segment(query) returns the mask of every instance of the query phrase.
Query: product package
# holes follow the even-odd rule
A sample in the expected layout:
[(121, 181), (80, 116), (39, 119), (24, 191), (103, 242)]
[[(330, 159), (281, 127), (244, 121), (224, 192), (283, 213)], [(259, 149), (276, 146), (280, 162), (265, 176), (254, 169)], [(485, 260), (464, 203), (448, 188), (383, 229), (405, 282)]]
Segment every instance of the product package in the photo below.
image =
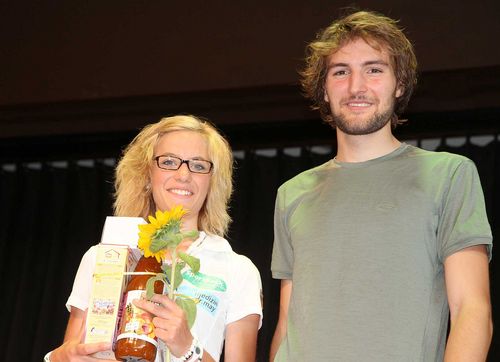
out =
[[(101, 242), (97, 247), (97, 255), (92, 284), (91, 295), (87, 312), (85, 343), (108, 342), (113, 343), (119, 322), (120, 303), (128, 280), (126, 273), (133, 270), (142, 254), (137, 248), (138, 234), (138, 225), (146, 222), (142, 218), (126, 217), (110, 217), (106, 219), (102, 235)], [(115, 356), (112, 350), (95, 353), (96, 358), (115, 360)]]

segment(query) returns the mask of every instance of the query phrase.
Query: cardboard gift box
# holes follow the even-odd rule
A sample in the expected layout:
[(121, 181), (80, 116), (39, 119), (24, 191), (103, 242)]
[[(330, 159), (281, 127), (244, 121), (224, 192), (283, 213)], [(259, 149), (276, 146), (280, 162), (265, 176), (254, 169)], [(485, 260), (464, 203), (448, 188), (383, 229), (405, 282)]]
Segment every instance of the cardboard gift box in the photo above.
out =
[[(142, 253), (137, 247), (139, 229), (137, 225), (146, 223), (142, 218), (126, 217), (110, 217), (106, 219), (102, 235), (101, 242), (97, 247), (96, 263), (93, 275), (92, 285), (86, 321), (85, 343), (108, 342), (113, 343), (118, 326), (120, 305), (125, 288), (129, 278), (125, 273), (133, 270)], [(115, 360), (115, 356), (112, 350), (95, 353), (96, 358)]]

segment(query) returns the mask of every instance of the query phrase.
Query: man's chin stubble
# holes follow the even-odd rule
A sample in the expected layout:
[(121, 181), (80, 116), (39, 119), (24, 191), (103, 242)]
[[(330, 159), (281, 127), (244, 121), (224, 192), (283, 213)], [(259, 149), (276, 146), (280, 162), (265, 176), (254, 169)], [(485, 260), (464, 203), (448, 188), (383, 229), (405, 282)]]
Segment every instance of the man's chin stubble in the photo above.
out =
[(360, 125), (356, 122), (350, 122), (340, 115), (333, 115), (333, 120), (335, 124), (337, 129), (348, 135), (366, 135), (374, 133), (378, 131), (384, 127), (390, 120), (390, 116), (392, 113), (392, 109), (391, 111), (383, 114), (376, 114), (369, 120)]

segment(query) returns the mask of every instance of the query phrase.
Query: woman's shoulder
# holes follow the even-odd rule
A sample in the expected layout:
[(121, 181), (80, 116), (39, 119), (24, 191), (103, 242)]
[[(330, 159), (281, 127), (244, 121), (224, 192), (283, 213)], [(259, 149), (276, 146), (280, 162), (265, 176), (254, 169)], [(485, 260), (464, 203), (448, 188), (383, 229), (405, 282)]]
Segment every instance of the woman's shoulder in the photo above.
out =
[(202, 242), (200, 245), (202, 249), (208, 250), (213, 252), (217, 252), (228, 253), (234, 252), (231, 246), (227, 240), (223, 237), (214, 234), (210, 234), (206, 233)]
[(93, 263), (91, 264), (94, 265), (97, 257), (98, 247), (99, 244), (96, 245), (93, 245), (89, 247), (89, 248), (83, 255), (81, 261), (82, 265), (85, 262)]
[(238, 253), (233, 250), (229, 242), (224, 238), (220, 236), (215, 235), (207, 234), (206, 239), (207, 237), (206, 244), (207, 242), (206, 248), (211, 251), (219, 252), (224, 253), (225, 256), (232, 269), (237, 269), (242, 270), (246, 269), (257, 270), (253, 262), (246, 256)]

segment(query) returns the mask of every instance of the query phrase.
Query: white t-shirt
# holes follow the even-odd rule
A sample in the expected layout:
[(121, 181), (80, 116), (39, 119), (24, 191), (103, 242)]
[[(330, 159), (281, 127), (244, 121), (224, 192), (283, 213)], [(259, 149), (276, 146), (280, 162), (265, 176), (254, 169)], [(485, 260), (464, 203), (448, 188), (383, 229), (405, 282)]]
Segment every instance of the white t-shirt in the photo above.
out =
[[(197, 306), (197, 314), (195, 322), (191, 330), (197, 337), (203, 347), (215, 360), (219, 360), (222, 350), (227, 325), (251, 314), (260, 314), (260, 322), (259, 329), (262, 322), (262, 307), (261, 298), (262, 288), (260, 275), (256, 267), (247, 257), (235, 253), (227, 241), (222, 237), (211, 235), (201, 232), (199, 238), (188, 248), (187, 253), (200, 259), (200, 271), (194, 275), (188, 271), (183, 272), (184, 280), (177, 292), (201, 299)], [(72, 306), (85, 311), (88, 306), (91, 290), (92, 277), (96, 259), (96, 247), (92, 246), (85, 254), (82, 259), (74, 281), (73, 288), (66, 305), (69, 311)], [(157, 354), (156, 362), (161, 362), (163, 358), (159, 350)], [(181, 359), (172, 358), (173, 362)]]

